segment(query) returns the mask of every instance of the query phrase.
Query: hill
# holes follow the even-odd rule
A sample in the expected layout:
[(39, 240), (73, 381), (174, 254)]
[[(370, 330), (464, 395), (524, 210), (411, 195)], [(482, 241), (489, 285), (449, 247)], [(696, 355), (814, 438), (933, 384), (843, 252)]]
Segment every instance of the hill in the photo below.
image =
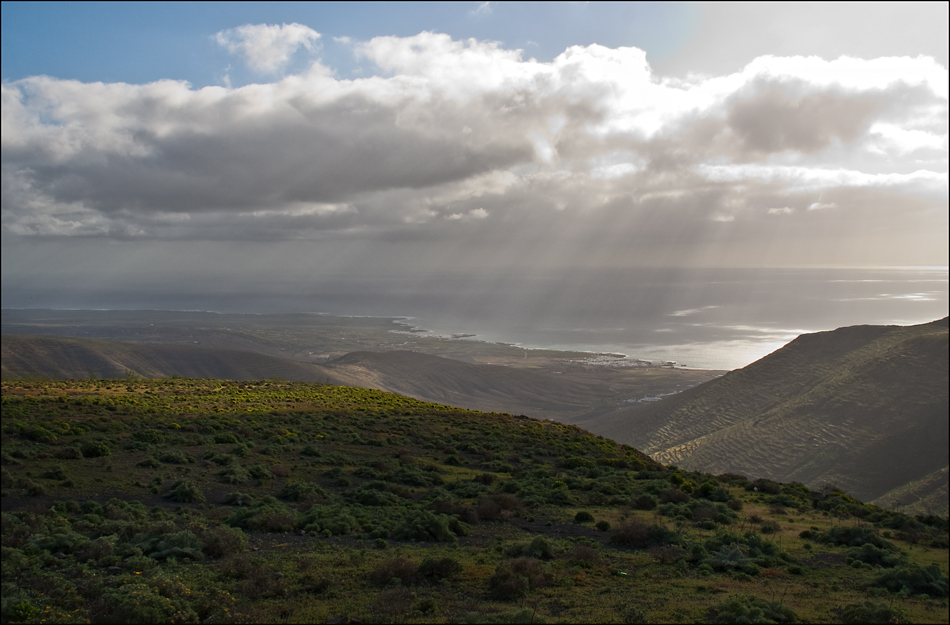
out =
[(843, 493), (664, 467), (638, 451), (570, 425), (503, 414), (468, 411), (362, 388), (285, 381), (133, 380), (3, 381), (2, 392), (3, 622), (199, 623), (292, 622), (786, 622), (947, 622), (948, 527), (945, 518), (909, 516), (863, 504)]
[(547, 373), (494, 365), (480, 365), (408, 351), (354, 352), (332, 361), (325, 366), (336, 378), (349, 385), (380, 389), (420, 398), (433, 402), (473, 408), (486, 411), (548, 413), (582, 413), (604, 398), (603, 384), (579, 382), (556, 377)]
[[(814, 486), (831, 482), (863, 499), (874, 500), (948, 466), (948, 318), (917, 326), (857, 326), (801, 336), (779, 350), (746, 367), (653, 404), (617, 412), (596, 423), (585, 422), (581, 425), (639, 447), (660, 461), (695, 470), (738, 473), (784, 481), (798, 481)], [(939, 506), (946, 513), (946, 485), (939, 497)]]
[(154, 343), (126, 343), (115, 341), (48, 336), (4, 335), (0, 347), (0, 370), (4, 379), (19, 378), (28, 376), (64, 379), (96, 378), (123, 378), (130, 374), (147, 378), (170, 377), (174, 375), (191, 378), (207, 377), (221, 379), (265, 379), (273, 377), (289, 380), (317, 380), (322, 371), (308, 364), (247, 351), (220, 349), (197, 346)]
[[(149, 378), (172, 377), (250, 380), (273, 378), (296, 381), (329, 382), (396, 392), (423, 400), (473, 409), (517, 413), (569, 422), (591, 411), (608, 412), (616, 409), (622, 399), (681, 390), (720, 374), (716, 372), (673, 370), (656, 367), (620, 370), (571, 364), (565, 353), (560, 359), (548, 357), (554, 364), (529, 368), (482, 364), (389, 347), (386, 351), (357, 351), (317, 363), (272, 355), (283, 353), (278, 343), (257, 342), (257, 350), (229, 349), (214, 345), (215, 335), (192, 331), (191, 336), (200, 336), (203, 344), (151, 342), (135, 342), (56, 336), (15, 334), (3, 335), (0, 353), (0, 370), (4, 379), (16, 379), (30, 376), (56, 379), (144, 377)], [(184, 330), (173, 338), (181, 342)], [(232, 339), (229, 344), (246, 344)], [(281, 334), (276, 326), (271, 333)]]

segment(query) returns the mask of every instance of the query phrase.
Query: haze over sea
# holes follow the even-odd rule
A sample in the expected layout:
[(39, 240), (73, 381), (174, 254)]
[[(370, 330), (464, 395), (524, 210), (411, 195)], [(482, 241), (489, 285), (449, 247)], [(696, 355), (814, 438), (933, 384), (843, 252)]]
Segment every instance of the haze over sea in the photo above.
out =
[(4, 308), (90, 308), (198, 310), (245, 313), (287, 313), (314, 312), (344, 316), (406, 317), (411, 327), (445, 335), (473, 334), (465, 340), (499, 341), (527, 347), (619, 353), (646, 360), (676, 361), (681, 366), (716, 369), (736, 369), (755, 361), (802, 334), (858, 324), (887, 324), (908, 325), (927, 322), (948, 315), (948, 269), (920, 267), (864, 269), (675, 269), (576, 270), (555, 275), (458, 274), (411, 277), (386, 275), (315, 279), (308, 284), (275, 282), (246, 284), (242, 292), (209, 288), (199, 293), (163, 291), (31, 292), (4, 292)]

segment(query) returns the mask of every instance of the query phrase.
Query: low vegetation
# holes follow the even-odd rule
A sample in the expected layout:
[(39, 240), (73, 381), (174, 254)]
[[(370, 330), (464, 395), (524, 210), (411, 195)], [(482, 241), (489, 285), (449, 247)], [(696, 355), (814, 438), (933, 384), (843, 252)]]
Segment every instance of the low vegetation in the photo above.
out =
[(832, 487), (822, 490), (726, 474), (715, 476), (659, 465), (641, 452), (572, 426), (504, 414), (467, 411), (366, 389), (275, 381), (243, 382), (175, 379), (141, 380), (130, 377), (120, 380), (2, 382), (2, 621), (13, 623), (92, 622), (433, 622), (482, 623), (523, 622), (947, 622), (948, 519), (900, 514), (867, 505)]

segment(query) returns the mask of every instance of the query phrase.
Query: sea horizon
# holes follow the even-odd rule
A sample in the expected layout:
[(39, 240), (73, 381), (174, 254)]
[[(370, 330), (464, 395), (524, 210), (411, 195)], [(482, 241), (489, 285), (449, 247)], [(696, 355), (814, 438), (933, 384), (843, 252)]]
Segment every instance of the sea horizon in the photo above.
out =
[(4, 309), (155, 310), (233, 314), (323, 314), (342, 317), (372, 317), (398, 320), (435, 337), (509, 344), (520, 348), (622, 354), (631, 360), (674, 361), (680, 366), (702, 369), (735, 369), (752, 363), (802, 334), (855, 325), (914, 325), (940, 319), (948, 314), (948, 269), (940, 267), (889, 267), (842, 269), (743, 269), (580, 271), (557, 275), (501, 276), (494, 274), (454, 274), (442, 276), (392, 278), (354, 277), (317, 280), (308, 285), (251, 285), (242, 293), (111, 292), (106, 290), (80, 296), (61, 291), (55, 298), (4, 289)]

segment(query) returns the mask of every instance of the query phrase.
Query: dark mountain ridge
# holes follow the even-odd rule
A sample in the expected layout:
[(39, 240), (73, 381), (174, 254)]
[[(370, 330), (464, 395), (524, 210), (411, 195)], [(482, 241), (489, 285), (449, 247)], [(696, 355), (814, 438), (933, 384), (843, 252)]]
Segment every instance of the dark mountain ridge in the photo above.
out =
[[(832, 482), (864, 499), (874, 500), (948, 466), (948, 318), (916, 326), (856, 326), (801, 336), (779, 350), (750, 365), (656, 403), (616, 412), (596, 422), (582, 422), (583, 427), (640, 448), (662, 462), (712, 472), (732, 472), (784, 481), (800, 481), (813, 486)], [(910, 493), (894, 505), (913, 503), (914, 495)], [(946, 506), (946, 488), (942, 500), (926, 504)]]

